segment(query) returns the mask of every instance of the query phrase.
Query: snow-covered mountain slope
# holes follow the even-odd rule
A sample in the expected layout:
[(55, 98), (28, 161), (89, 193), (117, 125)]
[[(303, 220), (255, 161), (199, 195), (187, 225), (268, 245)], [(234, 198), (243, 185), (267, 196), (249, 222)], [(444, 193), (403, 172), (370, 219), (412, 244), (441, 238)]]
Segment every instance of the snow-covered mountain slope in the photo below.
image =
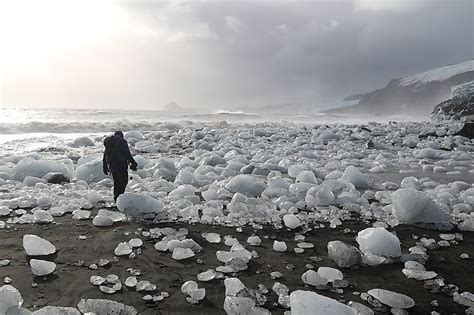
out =
[(452, 87), (467, 82), (474, 80), (474, 60), (470, 60), (462, 63), (433, 69), (428, 71), (416, 74), (400, 79), (392, 79), (385, 87), (366, 94), (361, 98), (358, 104), (346, 108), (330, 110), (329, 112), (336, 113), (354, 113), (378, 115), (391, 115), (396, 114), (415, 115), (425, 115), (427, 118), (432, 111), (434, 106), (450, 98)]
[(456, 75), (461, 74), (467, 72), (474, 71), (474, 60), (470, 60), (462, 63), (443, 67), (437, 68), (421, 73), (406, 77), (400, 80), (399, 84), (402, 86), (417, 85), (426, 84), (435, 81), (444, 81)]

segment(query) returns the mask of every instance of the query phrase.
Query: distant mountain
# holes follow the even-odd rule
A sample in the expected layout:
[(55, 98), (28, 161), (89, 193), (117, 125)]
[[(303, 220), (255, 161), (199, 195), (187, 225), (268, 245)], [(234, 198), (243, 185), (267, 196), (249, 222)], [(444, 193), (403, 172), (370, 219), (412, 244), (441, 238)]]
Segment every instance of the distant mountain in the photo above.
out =
[(187, 109), (177, 104), (177, 103), (173, 101), (171, 102), (170, 102), (164, 106), (163, 106), (162, 110), (166, 111), (177, 112), (183, 111), (187, 110)]
[(357, 103), (357, 100), (352, 100), (348, 101), (344, 100), (345, 101), (338, 101), (315, 103), (300, 103), (296, 102), (292, 103), (285, 103), (275, 104), (258, 107), (240, 107), (237, 109), (248, 113), (263, 114), (290, 115), (315, 115), (320, 113), (327, 109), (344, 107), (351, 106)]
[(367, 93), (363, 93), (359, 94), (355, 94), (350, 96), (343, 99), (343, 101), (356, 101), (356, 100), (358, 101), (364, 97)]
[(474, 59), (463, 63), (437, 68), (400, 79), (393, 79), (383, 88), (364, 94), (357, 104), (345, 108), (329, 109), (326, 113), (361, 114), (384, 115), (412, 114), (423, 115), (429, 115), (432, 111), (434, 106), (445, 100), (450, 99), (451, 88), (462, 83), (474, 80)]

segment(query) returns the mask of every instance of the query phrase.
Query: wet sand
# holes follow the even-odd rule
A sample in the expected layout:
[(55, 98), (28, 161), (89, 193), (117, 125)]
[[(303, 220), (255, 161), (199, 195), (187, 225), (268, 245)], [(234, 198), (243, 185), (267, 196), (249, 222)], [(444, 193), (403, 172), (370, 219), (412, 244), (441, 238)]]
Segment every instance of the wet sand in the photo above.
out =
[[(216, 256), (216, 251), (230, 249), (222, 243), (210, 244), (200, 235), (204, 232), (212, 232), (235, 237), (250, 250), (256, 250), (261, 258), (251, 260), (248, 269), (236, 275), (249, 288), (256, 289), (260, 283), (266, 285), (270, 292), (266, 295), (269, 301), (263, 306), (275, 314), (281, 314), (286, 310), (277, 304), (277, 295), (270, 290), (275, 281), (283, 282), (292, 291), (296, 289), (311, 290), (344, 302), (352, 300), (369, 305), (351, 292), (365, 292), (373, 288), (383, 288), (405, 294), (413, 298), (417, 305), (410, 310), (410, 314), (428, 314), (434, 310), (444, 314), (463, 314), (466, 307), (453, 302), (452, 297), (442, 293), (435, 294), (422, 287), (424, 282), (408, 279), (401, 272), (404, 264), (396, 263), (375, 267), (363, 266), (342, 270), (349, 285), (341, 295), (325, 290), (318, 290), (304, 285), (300, 277), (307, 269), (306, 264), (312, 264), (316, 269), (321, 266), (337, 267), (327, 256), (327, 242), (333, 240), (340, 240), (356, 246), (355, 237), (357, 232), (369, 226), (357, 220), (346, 221), (335, 229), (314, 229), (306, 234), (306, 242), (314, 243), (315, 247), (300, 254), (293, 253), (297, 243), (293, 239), (298, 229), (291, 231), (286, 229), (274, 230), (272, 226), (257, 231), (245, 226), (240, 234), (233, 228), (217, 226), (168, 223), (149, 225), (134, 223), (123, 223), (105, 228), (93, 227), (91, 220), (80, 221), (71, 219), (70, 215), (54, 219), (58, 223), (46, 225), (14, 225), (10, 228), (0, 230), (0, 259), (10, 259), (10, 266), (0, 267), (1, 279), (7, 276), (13, 279), (12, 285), (20, 291), (25, 301), (23, 305), (32, 311), (46, 305), (61, 306), (76, 306), (81, 298), (106, 298), (133, 306), (142, 314), (225, 314), (223, 307), (225, 287), (223, 280), (213, 280), (209, 282), (198, 282), (200, 287), (206, 288), (206, 298), (198, 305), (189, 304), (179, 289), (186, 280), (197, 280), (196, 274), (221, 265)], [(435, 271), (449, 283), (459, 286), (461, 292), (474, 290), (474, 266), (472, 259), (466, 260), (459, 257), (461, 253), (467, 253), (472, 257), (474, 253), (474, 233), (463, 232), (464, 240), (458, 245), (429, 251), (431, 257), (426, 266), (427, 270)], [(189, 228), (188, 238), (192, 238), (203, 247), (202, 253), (183, 261), (172, 260), (171, 253), (158, 252), (154, 247), (155, 241), (139, 235), (139, 229), (148, 230), (153, 227)], [(140, 280), (148, 280), (158, 286), (157, 292), (166, 291), (171, 295), (158, 303), (147, 303), (141, 299), (145, 294), (126, 287), (112, 295), (105, 294), (90, 283), (89, 278), (93, 275), (105, 276), (109, 274), (117, 274), (123, 282), (130, 275), (126, 268), (138, 268), (141, 272)], [(35, 234), (53, 242), (58, 252), (52, 257), (57, 265), (55, 273), (45, 278), (33, 278), (22, 243), (23, 234)], [(87, 267), (102, 258), (113, 260), (115, 246), (120, 242), (127, 241), (134, 237), (139, 237), (144, 241), (143, 252), (134, 259), (122, 258), (107, 267), (91, 270)], [(439, 232), (408, 226), (399, 226), (394, 229), (401, 241), (403, 253), (416, 242), (411, 235), (424, 236), (439, 240)], [(287, 253), (277, 253), (272, 250), (273, 239), (285, 241), (289, 247)], [(247, 245), (246, 240), (252, 233), (262, 238), (262, 246), (254, 247)], [(274, 280), (268, 275), (273, 271), (281, 271), (283, 278)], [(323, 261), (317, 262), (309, 260), (313, 256), (319, 256)], [(437, 299), (439, 307), (430, 306), (431, 301)], [(289, 264), (294, 265), (293, 271), (286, 270)], [(81, 260), (85, 262), (83, 266), (75, 266)], [(88, 239), (80, 240), (79, 235), (85, 235)], [(196, 259), (201, 259), (203, 264), (197, 263)], [(32, 287), (33, 282), (37, 282), (37, 287)], [(343, 229), (351, 229), (348, 234)], [(130, 231), (128, 236), (123, 234)]]

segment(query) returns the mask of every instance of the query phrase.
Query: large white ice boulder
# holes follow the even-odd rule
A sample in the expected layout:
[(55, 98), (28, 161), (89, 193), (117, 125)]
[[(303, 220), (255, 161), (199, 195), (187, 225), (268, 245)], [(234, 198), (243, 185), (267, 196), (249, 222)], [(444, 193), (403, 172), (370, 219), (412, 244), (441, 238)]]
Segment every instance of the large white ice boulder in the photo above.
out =
[(362, 253), (366, 255), (372, 255), (386, 257), (400, 257), (401, 253), (400, 242), (397, 236), (389, 232), (383, 227), (370, 227), (372, 228), (367, 228), (359, 232), (356, 238), (356, 240)]
[(72, 161), (70, 160), (62, 162), (47, 160), (37, 160), (30, 158), (25, 158), (18, 163), (13, 169), (11, 179), (19, 181), (23, 181), (27, 176), (31, 176), (41, 178), (47, 174), (52, 172), (64, 174), (67, 178), (72, 178), (73, 174), (72, 167)]
[(226, 184), (225, 188), (234, 193), (238, 192), (250, 197), (255, 197), (260, 196), (265, 189), (266, 185), (263, 181), (259, 180), (255, 177), (249, 175), (239, 174), (233, 178)]
[(154, 213), (158, 214), (164, 210), (164, 203), (160, 199), (156, 199), (145, 195), (134, 193), (124, 193), (118, 197), (117, 202), (117, 207), (121, 212), (133, 217), (137, 216), (141, 216), (148, 213)]
[(426, 223), (449, 223), (449, 216), (441, 210), (441, 208), (433, 201), (428, 197), (426, 193), (418, 191), (412, 188), (403, 188), (392, 193), (392, 201), (393, 205), (392, 210), (393, 215), (398, 219), (399, 223), (405, 224)]
[(103, 173), (103, 164), (102, 160), (96, 160), (81, 165), (77, 167), (76, 172), (76, 178), (79, 180), (84, 180), (89, 183), (94, 182), (98, 182), (109, 177)]
[(36, 235), (27, 234), (23, 236), (23, 246), (27, 255), (32, 256), (43, 256), (52, 254), (56, 252), (55, 246), (50, 242)]
[(0, 314), (23, 314), (21, 311), (21, 307), (23, 303), (23, 299), (19, 291), (14, 287), (10, 285), (4, 285), (0, 287)]
[(317, 186), (309, 189), (306, 194), (305, 201), (308, 208), (314, 208), (320, 206), (328, 206), (334, 203), (335, 201), (335, 197), (332, 191), (331, 191), (325, 187), (321, 186)]
[(361, 188), (363, 189), (368, 187), (368, 182), (366, 176), (361, 173), (357, 168), (351, 165), (346, 168), (341, 178), (342, 181), (350, 182), (351, 183), (357, 188)]
[(327, 315), (355, 315), (357, 314), (356, 310), (331, 298), (323, 296), (311, 291), (298, 290), (291, 293), (290, 296), (291, 314), (294, 315), (322, 314)]

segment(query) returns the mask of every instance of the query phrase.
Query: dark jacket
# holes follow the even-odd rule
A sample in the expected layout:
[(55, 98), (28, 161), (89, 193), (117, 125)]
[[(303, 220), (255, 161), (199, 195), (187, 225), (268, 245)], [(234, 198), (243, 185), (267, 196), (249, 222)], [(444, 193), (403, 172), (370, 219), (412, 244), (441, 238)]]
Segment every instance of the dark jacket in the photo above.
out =
[(130, 152), (129, 147), (127, 141), (120, 135), (116, 134), (111, 137), (115, 137), (118, 142), (118, 155), (113, 159), (107, 162), (105, 151), (103, 158), (103, 166), (104, 170), (108, 170), (113, 173), (118, 172), (126, 172), (128, 169), (128, 165), (130, 164), (132, 169), (135, 168), (137, 164), (133, 158)]

